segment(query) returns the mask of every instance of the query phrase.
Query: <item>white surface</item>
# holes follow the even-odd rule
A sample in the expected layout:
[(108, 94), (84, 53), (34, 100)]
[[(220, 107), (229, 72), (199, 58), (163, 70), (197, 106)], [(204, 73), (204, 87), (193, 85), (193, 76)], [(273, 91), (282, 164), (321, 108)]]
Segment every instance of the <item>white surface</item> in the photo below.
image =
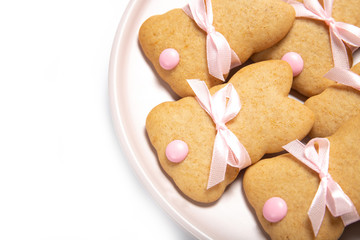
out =
[(108, 69), (111, 49), (117, 27), (128, 0), (65, 0), (61, 1), (35, 0), (29, 1), (23, 0), (5, 1), (0, 1), (0, 187), (0, 239), (161, 239), (188, 239), (192, 237), (180, 227), (161, 209), (141, 183), (123, 154), (115, 135), (109, 111), (108, 80)]

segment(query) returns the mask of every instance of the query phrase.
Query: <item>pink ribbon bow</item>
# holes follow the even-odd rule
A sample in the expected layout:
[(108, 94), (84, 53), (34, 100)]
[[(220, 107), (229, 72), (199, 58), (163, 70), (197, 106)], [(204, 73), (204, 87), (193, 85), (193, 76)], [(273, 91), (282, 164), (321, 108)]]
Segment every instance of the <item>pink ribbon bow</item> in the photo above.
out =
[(240, 100), (238, 95), (232, 84), (229, 84), (211, 96), (206, 84), (202, 81), (196, 80), (187, 80), (190, 86), (196, 95), (196, 98), (201, 107), (209, 114), (216, 126), (217, 133), (215, 139), (213, 150), (210, 172), (207, 189), (211, 188), (224, 180), (226, 171), (227, 164), (235, 168), (243, 169), (251, 164), (250, 158), (244, 146), (239, 141), (237, 137), (226, 127), (226, 123), (237, 116), (241, 108)]
[(333, 0), (324, 0), (324, 9), (317, 0), (304, 0), (304, 4), (294, 0), (283, 0), (293, 6), (296, 12), (296, 17), (302, 17), (314, 19), (324, 21), (329, 27), (330, 37), (334, 63), (335, 67), (349, 69), (350, 64), (349, 63), (346, 47), (344, 41), (353, 52), (360, 47), (360, 28), (346, 23), (341, 22), (337, 22), (331, 17), (332, 11)]
[(209, 72), (211, 75), (225, 82), (223, 75), (229, 73), (230, 69), (241, 64), (240, 60), (234, 51), (231, 49), (229, 44), (225, 38), (222, 34), (216, 31), (213, 25), (213, 14), (212, 9), (211, 0), (206, 0), (206, 10), (204, 0), (193, 0), (183, 8), (184, 12), (191, 18), (195, 21), (198, 26), (207, 33), (206, 41), (207, 61)]
[(327, 73), (323, 76), (331, 80), (335, 81), (339, 83), (353, 88), (359, 91), (360, 91), (360, 76), (353, 72), (347, 69), (343, 69), (338, 67), (334, 67)]
[[(329, 162), (330, 142), (325, 138), (314, 138), (306, 145), (302, 144), (300, 141), (296, 140), (282, 147), (307, 166), (318, 173), (321, 180), (319, 187), (308, 212), (308, 215), (312, 224), (313, 230), (316, 236), (317, 236), (325, 214), (326, 205), (334, 217), (338, 217), (341, 216), (345, 226), (350, 224), (360, 219), (355, 207), (349, 197), (345, 194), (341, 188), (332, 178), (328, 172)], [(315, 147), (315, 143), (318, 143), (318, 152)]]

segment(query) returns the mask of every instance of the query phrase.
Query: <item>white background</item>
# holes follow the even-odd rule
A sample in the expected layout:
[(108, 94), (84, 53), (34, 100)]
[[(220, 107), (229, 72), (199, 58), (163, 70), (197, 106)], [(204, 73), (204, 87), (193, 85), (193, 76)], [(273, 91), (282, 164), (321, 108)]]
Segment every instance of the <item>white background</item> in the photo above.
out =
[(117, 27), (129, 0), (0, 0), (0, 239), (55, 239), (192, 239), (191, 235), (185, 231), (167, 215), (145, 188), (126, 159), (116, 137), (110, 114), (108, 87), (108, 70), (111, 49)]
[(187, 239), (192, 238), (164, 212), (145, 189), (124, 156), (114, 132), (109, 109), (108, 84), (108, 66), (113, 39), (119, 22), (129, 0), (64, 0), (60, 1), (38, 0), (0, 0), (0, 7), (0, 239), (173, 239)]

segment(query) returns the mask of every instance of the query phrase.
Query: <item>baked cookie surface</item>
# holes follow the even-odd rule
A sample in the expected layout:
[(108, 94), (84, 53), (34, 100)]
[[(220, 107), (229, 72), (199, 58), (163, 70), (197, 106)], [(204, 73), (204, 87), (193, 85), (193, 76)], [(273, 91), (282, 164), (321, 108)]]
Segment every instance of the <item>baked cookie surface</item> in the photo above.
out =
[[(331, 86), (325, 90), (320, 94), (312, 97), (305, 101), (305, 105), (313, 111), (315, 115), (315, 122), (310, 134), (311, 137), (326, 137), (332, 135), (344, 122), (360, 113), (360, 91), (344, 85), (340, 84), (336, 84)], [(360, 63), (359, 63), (353, 67), (352, 71), (360, 75)]]
[[(329, 34), (329, 27), (323, 21), (309, 19), (301, 17), (297, 17), (293, 26), (285, 38), (274, 46), (252, 56), (254, 62), (272, 59), (280, 59), (288, 52), (296, 52), (302, 56), (304, 63), (304, 69), (299, 75), (294, 78), (293, 88), (297, 91), (305, 96), (310, 97), (319, 94), (327, 88), (335, 83), (335, 82), (323, 77), (328, 71), (334, 67)], [(348, 23), (360, 28), (360, 15), (358, 14), (360, 10), (360, 0), (352, 0), (348, 1), (334, 0), (332, 13), (333, 18), (337, 21)], [(351, 56), (349, 56), (351, 62)]]
[[(277, 157), (263, 160), (249, 167), (245, 172), (243, 184), (246, 195), (257, 216), (264, 230), (270, 235), (271, 239), (319, 239), (334, 240), (340, 237), (344, 229), (344, 225), (340, 217), (333, 217), (327, 209), (317, 237), (315, 238), (309, 217), (308, 212), (319, 186), (320, 180), (319, 175), (290, 154), (284, 154)], [(359, 213), (360, 209), (360, 175), (358, 174), (360, 170), (360, 150), (357, 145), (360, 141), (360, 115), (358, 115), (344, 124), (335, 134), (328, 138), (330, 142), (330, 153), (329, 172), (331, 176), (340, 186), (344, 192), (351, 200)], [(285, 200), (288, 209), (287, 214), (280, 222), (268, 222), (263, 215), (263, 207), (266, 201), (273, 197), (279, 197)]]
[[(252, 163), (257, 162), (266, 153), (273, 153), (281, 151), (283, 145), (297, 138), (301, 139), (306, 136), (313, 124), (313, 113), (301, 103), (288, 97), (292, 81), (292, 71), (289, 65), (284, 61), (277, 60), (275, 61), (267, 61), (249, 65), (243, 68), (232, 77), (229, 82), (233, 85), (239, 96), (241, 104), (241, 109), (238, 115), (226, 124), (244, 146), (249, 154)], [(227, 185), (234, 181), (240, 170), (228, 165), (224, 181), (209, 189), (207, 187), (214, 143), (216, 132), (216, 126), (210, 117), (200, 106), (195, 97), (187, 97), (174, 102), (165, 102), (155, 107), (149, 114), (146, 121), (146, 128), (149, 138), (157, 153), (160, 165), (184, 194), (195, 201), (206, 203), (216, 201), (223, 193)], [(181, 140), (188, 144), (189, 152), (185, 160), (180, 163), (173, 163), (168, 160), (165, 153), (167, 145), (174, 140)], [(209, 89), (212, 95), (225, 85), (219, 85)]]
[[(156, 71), (163, 80), (168, 83), (174, 92), (181, 97), (190, 96), (194, 96), (193, 92), (187, 83), (185, 79), (200, 79), (206, 82), (209, 88), (223, 82), (209, 74), (207, 62), (206, 45), (206, 33), (196, 25), (196, 23), (181, 9), (174, 9), (162, 15), (153, 16), (146, 20), (141, 27), (139, 33), (139, 42), (146, 57), (150, 60)], [(233, 51), (237, 54), (243, 64), (253, 53), (261, 51), (273, 45), (281, 40), (287, 33), (290, 29), (295, 18), (295, 13), (292, 7), (280, 0), (211, 0), (214, 18), (213, 25), (216, 31), (221, 33), (225, 37)], [(159, 60), (160, 55), (164, 50), (170, 48), (175, 49), (179, 55), (179, 62), (177, 66), (171, 70), (167, 70), (161, 67)]]

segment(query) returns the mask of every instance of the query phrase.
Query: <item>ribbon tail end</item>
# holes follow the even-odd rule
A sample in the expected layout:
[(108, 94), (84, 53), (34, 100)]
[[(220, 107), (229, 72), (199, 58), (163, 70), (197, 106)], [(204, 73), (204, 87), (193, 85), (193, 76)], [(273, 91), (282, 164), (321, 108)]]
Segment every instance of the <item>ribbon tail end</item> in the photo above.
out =
[(314, 234), (315, 238), (318, 234), (321, 226), (322, 221), (322, 219), (320, 223), (318, 220), (319, 219), (312, 218), (310, 214), (308, 214), (310, 219)]
[(208, 190), (213, 187), (215, 186), (224, 180), (224, 177), (223, 179), (216, 181), (211, 180), (213, 179), (209, 179), (207, 186), (207, 190)]

